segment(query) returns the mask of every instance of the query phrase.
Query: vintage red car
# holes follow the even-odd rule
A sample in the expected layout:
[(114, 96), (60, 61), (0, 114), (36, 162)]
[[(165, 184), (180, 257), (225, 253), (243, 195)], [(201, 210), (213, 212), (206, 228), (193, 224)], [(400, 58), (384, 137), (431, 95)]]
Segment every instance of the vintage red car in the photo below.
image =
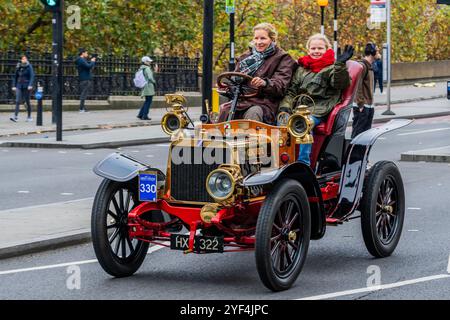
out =
[[(92, 238), (96, 256), (105, 271), (115, 277), (129, 276), (136, 272), (144, 261), (150, 244), (162, 245), (187, 253), (205, 254), (254, 250), (258, 274), (265, 286), (274, 291), (289, 289), (296, 280), (305, 262), (310, 240), (323, 238), (327, 225), (339, 225), (355, 217), (355, 212), (360, 212), (362, 232), (367, 249), (375, 257), (390, 256), (399, 242), (405, 215), (405, 199), (402, 179), (396, 164), (387, 160), (368, 165), (368, 157), (372, 146), (380, 135), (408, 124), (410, 120), (395, 120), (361, 134), (352, 140), (346, 139), (345, 134), (354, 94), (362, 69), (359, 63), (350, 60), (347, 64), (353, 83), (343, 94), (342, 102), (333, 109), (326, 122), (314, 128), (314, 142), (310, 166), (296, 161), (299, 144), (311, 141), (311, 125), (306, 107), (299, 106), (293, 115), (280, 115), (278, 127), (250, 120), (231, 120), (221, 123), (203, 123), (188, 131), (192, 122), (187, 114), (184, 97), (175, 94), (167, 96), (167, 102), (173, 109), (162, 119), (163, 130), (172, 136), (166, 173), (121, 153), (111, 154), (94, 168), (94, 172), (104, 178), (95, 197), (92, 213)], [(248, 84), (249, 76), (237, 73), (225, 73), (219, 77), (219, 86), (230, 93), (234, 105), (241, 96), (255, 94)]]

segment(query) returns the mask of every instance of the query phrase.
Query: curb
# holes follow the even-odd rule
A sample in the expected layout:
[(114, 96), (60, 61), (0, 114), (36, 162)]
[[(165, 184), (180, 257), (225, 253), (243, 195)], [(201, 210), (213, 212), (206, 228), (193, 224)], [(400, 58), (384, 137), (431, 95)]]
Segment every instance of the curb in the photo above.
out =
[(402, 161), (417, 162), (422, 161), (426, 162), (445, 163), (450, 163), (450, 155), (430, 155), (420, 154), (406, 153), (402, 153), (401, 156), (400, 160)]
[(91, 233), (89, 229), (80, 229), (82, 230), (64, 233), (63, 235), (55, 237), (44, 237), (35, 239), (30, 242), (26, 242), (18, 243), (4, 247), (0, 247), (0, 259), (5, 259), (19, 256), (29, 254), (75, 245), (85, 243), (91, 241)]
[[(63, 129), (63, 132), (70, 131), (76, 131), (106, 129), (128, 128), (135, 127), (140, 127), (149, 126), (160, 125), (160, 121), (148, 121), (150, 122), (142, 123), (138, 122), (122, 124), (111, 125), (111, 124), (86, 125), (74, 127), (69, 126)], [(24, 135), (39, 134), (47, 133), (56, 132), (56, 129), (47, 129), (30, 131), (20, 132), (8, 134), (0, 134), (0, 138), (3, 137), (7, 137)]]
[[(445, 98), (448, 96), (444, 94), (441, 95), (432, 96), (426, 97), (421, 97), (417, 98), (405, 99), (395, 101), (391, 101), (391, 105), (396, 104), (401, 104), (405, 103), (418, 102), (422, 101), (440, 99)], [(374, 103), (374, 106), (381, 106), (386, 105), (386, 102), (380, 103), (382, 102), (380, 102)]]
[(124, 147), (129, 146), (144, 145), (170, 142), (170, 137), (161, 137), (159, 138), (143, 139), (129, 140), (109, 142), (104, 142), (84, 144), (68, 144), (62, 143), (58, 144), (57, 142), (47, 143), (18, 142), (4, 142), (0, 144), (0, 147), (19, 148), (35, 148), (58, 149), (62, 148), (69, 149), (90, 149), (113, 148)]
[[(425, 114), (410, 115), (404, 116), (393, 116), (385, 118), (383, 118), (373, 119), (373, 123), (384, 123), (394, 119), (417, 119), (430, 118), (446, 116), (450, 115), (450, 111), (443, 111), (445, 112), (440, 112)], [(349, 124), (353, 123), (350, 119)]]

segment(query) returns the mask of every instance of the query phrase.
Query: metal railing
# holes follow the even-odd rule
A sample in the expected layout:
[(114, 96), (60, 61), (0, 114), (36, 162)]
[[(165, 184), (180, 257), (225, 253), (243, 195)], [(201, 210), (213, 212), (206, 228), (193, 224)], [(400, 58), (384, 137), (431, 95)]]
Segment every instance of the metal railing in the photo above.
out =
[[(98, 56), (96, 66), (92, 69), (93, 83), (87, 99), (98, 100), (103, 100), (113, 95), (140, 95), (140, 89), (134, 87), (133, 80), (135, 73), (141, 65), (140, 58), (125, 56), (119, 57), (110, 54)], [(155, 73), (156, 87), (156, 94), (160, 95), (177, 91), (199, 91), (198, 70), (199, 58), (157, 56), (152, 58), (159, 67), (159, 72)], [(0, 52), (0, 103), (13, 103), (15, 99), (14, 93), (11, 89), (12, 80), (21, 55), (12, 51)], [(52, 62), (50, 53), (26, 53), (32, 65), (36, 75), (35, 84), (39, 81), (44, 85), (44, 99), (51, 99), (52, 91)], [(75, 63), (77, 56), (65, 58), (63, 64), (64, 82), (63, 95), (64, 99), (79, 99), (79, 88), (78, 73)]]

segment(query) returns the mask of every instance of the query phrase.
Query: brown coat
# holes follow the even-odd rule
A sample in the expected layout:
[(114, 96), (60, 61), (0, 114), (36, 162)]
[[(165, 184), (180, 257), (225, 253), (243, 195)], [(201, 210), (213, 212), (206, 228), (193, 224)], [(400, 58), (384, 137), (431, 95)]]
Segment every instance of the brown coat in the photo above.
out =
[(355, 102), (361, 109), (365, 105), (373, 105), (374, 97), (373, 98), (374, 88), (374, 74), (372, 66), (367, 60), (364, 59), (360, 61), (363, 66), (363, 77), (359, 84), (358, 90), (355, 98)]
[[(276, 47), (274, 55), (270, 56), (257, 71), (254, 77), (259, 77), (267, 81), (268, 83), (267, 87), (262, 88), (257, 96), (238, 101), (237, 110), (245, 110), (255, 105), (262, 106), (264, 113), (264, 122), (274, 123), (280, 101), (282, 100), (289, 85), (296, 64), (292, 57), (281, 48)], [(229, 111), (231, 102), (221, 105), (221, 112), (220, 121), (225, 121)], [(235, 71), (239, 73), (239, 62), (241, 61), (250, 55), (250, 51), (249, 51), (237, 58), (237, 66)]]

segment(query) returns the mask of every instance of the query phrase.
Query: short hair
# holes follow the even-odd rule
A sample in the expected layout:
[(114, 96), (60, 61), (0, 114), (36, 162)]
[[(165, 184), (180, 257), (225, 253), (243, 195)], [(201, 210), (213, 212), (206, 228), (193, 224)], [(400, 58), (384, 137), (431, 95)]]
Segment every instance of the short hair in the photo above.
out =
[(374, 43), (370, 42), (366, 44), (364, 52), (365, 56), (375, 56), (377, 52), (376, 45)]
[(272, 41), (276, 42), (277, 41), (278, 33), (276, 29), (272, 24), (268, 23), (259, 23), (253, 28), (253, 32), (257, 30), (265, 30), (268, 34)]
[(80, 48), (79, 51), (78, 55), (80, 56), (85, 52), (86, 52), (88, 51), (84, 48)]
[(309, 37), (306, 46), (308, 50), (311, 42), (311, 41), (316, 40), (321, 40), (325, 43), (326, 47), (327, 50), (332, 48), (330, 47), (332, 47), (330, 42), (328, 38), (324, 35), (320, 33), (317, 33)]

